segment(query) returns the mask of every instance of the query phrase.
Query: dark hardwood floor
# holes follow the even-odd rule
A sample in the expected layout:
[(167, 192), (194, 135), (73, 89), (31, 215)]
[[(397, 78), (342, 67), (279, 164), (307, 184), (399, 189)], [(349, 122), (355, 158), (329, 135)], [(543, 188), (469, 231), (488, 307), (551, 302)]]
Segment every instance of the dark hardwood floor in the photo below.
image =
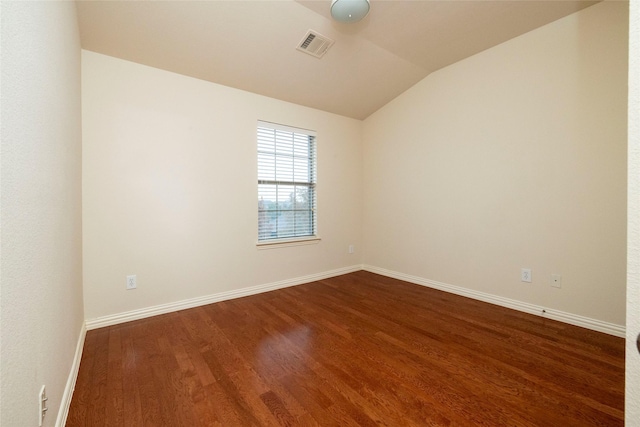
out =
[(618, 338), (362, 271), (317, 282), (118, 325), (88, 332), (67, 426), (508, 426), (623, 426), (624, 391), (624, 339)]

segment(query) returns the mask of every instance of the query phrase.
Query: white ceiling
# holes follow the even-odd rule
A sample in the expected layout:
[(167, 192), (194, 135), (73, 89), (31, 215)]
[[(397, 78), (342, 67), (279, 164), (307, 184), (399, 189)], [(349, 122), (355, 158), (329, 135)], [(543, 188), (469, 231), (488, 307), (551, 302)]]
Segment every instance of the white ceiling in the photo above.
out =
[[(511, 0), (486, 1), (482, 0), (371, 0), (371, 12), (363, 21), (353, 24), (336, 23), (329, 16), (330, 0), (176, 1), (77, 1), (82, 48), (89, 50), (236, 88), (358, 119), (364, 119), (433, 71), (596, 3), (596, 1), (552, 0), (541, 1)], [(336, 41), (321, 60), (295, 49), (310, 28)]]

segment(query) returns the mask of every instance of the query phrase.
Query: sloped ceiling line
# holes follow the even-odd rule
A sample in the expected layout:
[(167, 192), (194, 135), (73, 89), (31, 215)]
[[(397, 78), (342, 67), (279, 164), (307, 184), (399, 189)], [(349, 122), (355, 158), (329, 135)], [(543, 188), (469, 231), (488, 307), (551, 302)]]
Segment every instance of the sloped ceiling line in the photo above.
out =
[[(77, 6), (82, 48), (123, 59), (357, 119), (365, 118), (434, 71), (596, 3), (592, 1), (559, 0), (541, 1), (371, 0), (371, 11), (366, 18), (355, 24), (337, 23), (330, 18), (330, 0), (226, 1), (127, 1), (77, 1)], [(336, 41), (330, 51), (320, 60), (295, 50), (301, 36), (310, 28)], [(320, 86), (308, 82), (324, 82)]]

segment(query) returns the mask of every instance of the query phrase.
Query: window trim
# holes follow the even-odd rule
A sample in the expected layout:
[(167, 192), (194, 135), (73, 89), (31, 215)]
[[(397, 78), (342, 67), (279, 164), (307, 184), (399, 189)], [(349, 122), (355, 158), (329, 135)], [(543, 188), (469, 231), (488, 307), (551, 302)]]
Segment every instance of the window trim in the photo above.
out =
[(261, 250), (287, 247), (307, 245), (318, 244), (322, 239), (317, 235), (313, 236), (298, 237), (290, 238), (276, 239), (257, 241), (256, 243), (257, 249)]

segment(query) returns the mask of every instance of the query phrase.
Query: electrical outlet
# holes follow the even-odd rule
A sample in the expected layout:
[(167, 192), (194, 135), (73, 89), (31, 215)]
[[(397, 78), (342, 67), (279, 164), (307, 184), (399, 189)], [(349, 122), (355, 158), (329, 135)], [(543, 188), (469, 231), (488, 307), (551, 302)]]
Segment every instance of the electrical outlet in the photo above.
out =
[(136, 275), (128, 275), (126, 279), (126, 289), (129, 290), (136, 289), (137, 287), (136, 279)]
[(532, 274), (531, 269), (527, 268), (522, 268), (521, 271), (521, 281), (524, 282), (531, 283), (532, 281)]
[(562, 286), (562, 276), (557, 274), (552, 274), (551, 277), (551, 286), (557, 288), (561, 288)]
[(46, 403), (48, 399), (46, 396), (46, 392), (45, 385), (43, 385), (40, 391), (38, 400), (39, 404), (39, 412), (38, 417), (39, 421), (38, 426), (42, 427), (44, 418), (48, 409)]
[(355, 251), (354, 245), (349, 245), (348, 248), (348, 252), (349, 254), (353, 254)]

